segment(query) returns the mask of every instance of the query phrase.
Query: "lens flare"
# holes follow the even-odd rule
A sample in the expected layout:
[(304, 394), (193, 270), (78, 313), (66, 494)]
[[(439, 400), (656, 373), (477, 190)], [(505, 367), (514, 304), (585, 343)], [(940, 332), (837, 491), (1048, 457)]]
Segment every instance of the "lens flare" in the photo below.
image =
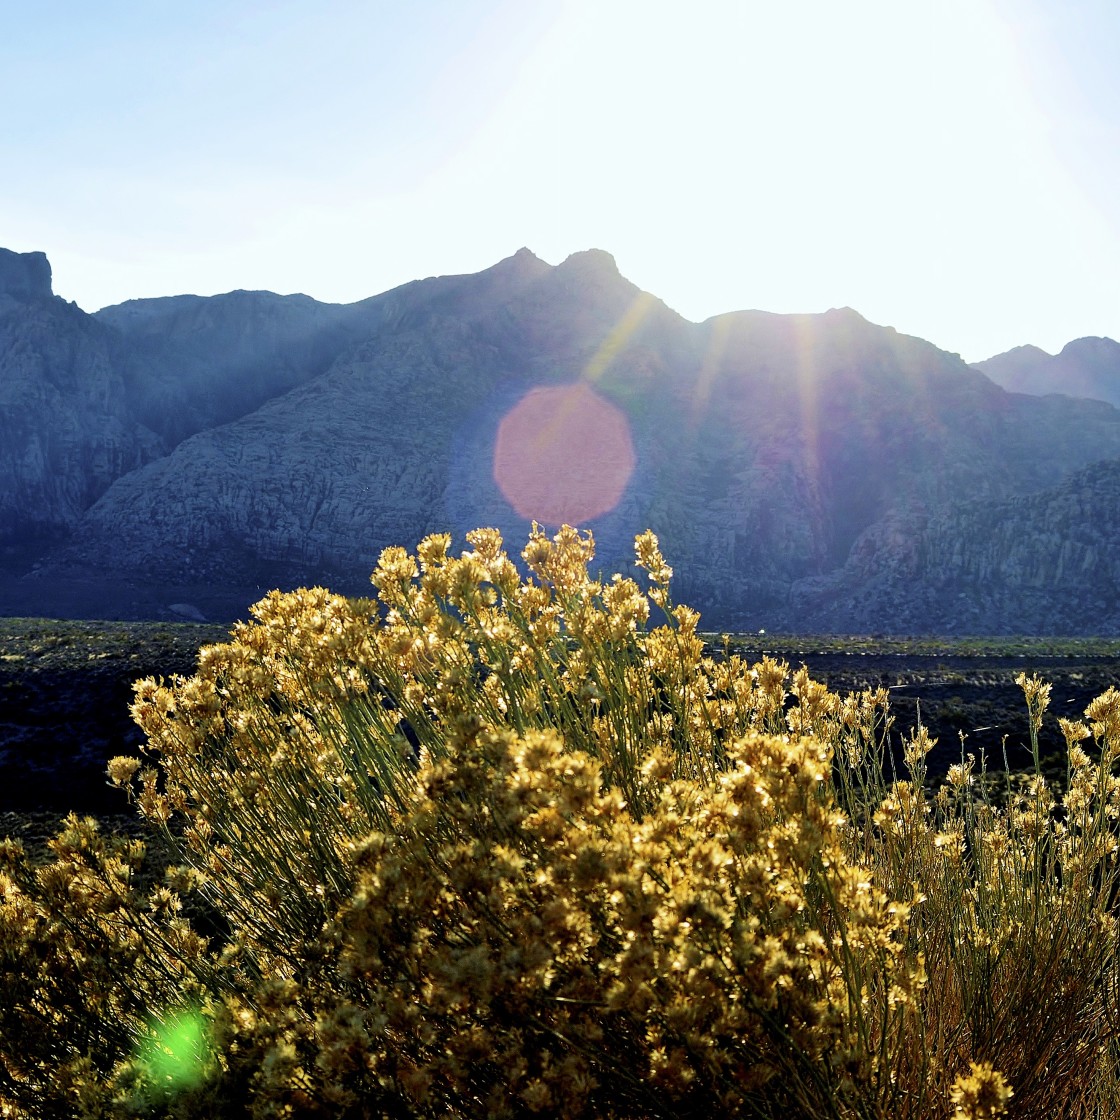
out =
[(494, 450), (493, 476), (504, 497), (519, 515), (548, 525), (581, 524), (610, 511), (619, 503), (636, 464), (628, 421), (622, 412), (583, 382), (561, 386), (536, 388), (527, 393), (500, 421)]
[(149, 1036), (143, 1040), (139, 1050), (139, 1058), (156, 1088), (171, 1092), (192, 1087), (201, 1079), (208, 1043), (208, 1034), (205, 1020), (197, 1011), (183, 1010), (151, 1023)]

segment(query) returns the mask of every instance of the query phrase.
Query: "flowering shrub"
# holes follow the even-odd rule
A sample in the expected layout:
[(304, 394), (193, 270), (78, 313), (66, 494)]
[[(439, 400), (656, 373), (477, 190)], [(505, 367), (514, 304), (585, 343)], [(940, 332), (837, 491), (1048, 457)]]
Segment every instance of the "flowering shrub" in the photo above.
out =
[[(9, 842), (0, 884), (0, 1116), (756, 1116), (874, 1118), (1098, 1116), (1117, 1114), (1116, 855), (1120, 694), (1105, 694), (1080, 723), (1063, 721), (1071, 768), (1061, 797), (1037, 773), (993, 796), (990, 778), (965, 759), (934, 792), (924, 770), (930, 739), (920, 727), (905, 744), (906, 780), (885, 781), (886, 691), (839, 696), (782, 663), (705, 655), (696, 613), (669, 600), (670, 571), (650, 533), (635, 542), (645, 581), (591, 579), (592, 539), (566, 527), (551, 539), (534, 526), (519, 573), (493, 529), (468, 534), (469, 551), (452, 557), (446, 535), (381, 554), (372, 601), (351, 601), (319, 589), (268, 595), (224, 645), (203, 648), (193, 678), (139, 682), (133, 714), (148, 735), (147, 759), (112, 759), (109, 773), (178, 856), (163, 883), (143, 879), (143, 845), (101, 838), (92, 823), (70, 819), (47, 866), (33, 868)], [(1023, 678), (1032, 735), (1046, 712), (1047, 686)]]

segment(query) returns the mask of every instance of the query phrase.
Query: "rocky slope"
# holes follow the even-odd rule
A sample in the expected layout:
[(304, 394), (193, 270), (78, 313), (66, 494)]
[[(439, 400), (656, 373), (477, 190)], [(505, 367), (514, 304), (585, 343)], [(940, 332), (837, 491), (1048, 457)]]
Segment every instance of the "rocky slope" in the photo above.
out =
[[(132, 459), (117, 456), (67, 507), (64, 543), (31, 557), (40, 566), (0, 584), (0, 611), (160, 617), (194, 607), (213, 619), (234, 617), (268, 587), (314, 581), (360, 592), (380, 549), (437, 531), (495, 524), (518, 549), (533, 516), (546, 523), (569, 517), (594, 529), (604, 571), (630, 568), (632, 535), (652, 526), (678, 572), (676, 595), (702, 609), (708, 626), (748, 629), (979, 632), (1120, 632), (1120, 613), (1086, 604), (1108, 602), (1113, 576), (1104, 545), (1120, 504), (1110, 471), (1120, 470), (1120, 411), (1100, 401), (1013, 393), (931, 344), (869, 323), (849, 309), (796, 317), (745, 311), (691, 324), (623, 278), (606, 252), (580, 252), (554, 268), (524, 250), (478, 275), (430, 278), (346, 307), (263, 293), (134, 301), (89, 317), (26, 281), (10, 299), (23, 345), (0, 340), (0, 363), (39, 363), (22, 383), (56, 384), (60, 410), (90, 410), (86, 387), (104, 384), (105, 412), (133, 442)], [(93, 375), (65, 380), (55, 349), (85, 339)], [(36, 398), (20, 422), (42, 442), (56, 430), (51, 407)], [(76, 453), (59, 473), (85, 477)], [(23, 492), (12, 508), (33, 509), (34, 496)]]
[(131, 301), (99, 312), (94, 317), (124, 341), (122, 374), (134, 413), (171, 448), (196, 432), (242, 417), (270, 399), (321, 374), (360, 329), (347, 308), (319, 303), (305, 296), (279, 296), (271, 293), (239, 291), (209, 298), (186, 296)]
[(1075, 634), (1120, 634), (1120, 560), (1115, 545), (1120, 536), (1120, 461), (1096, 462), (1052, 488), (1010, 499), (968, 501), (940, 507), (929, 513), (894, 513), (873, 527), (854, 546), (844, 568), (822, 579), (801, 581), (793, 590), (794, 617), (810, 632), (843, 618), (851, 629), (980, 634), (1022, 633), (1022, 618), (1031, 619), (1031, 633), (1046, 635)]

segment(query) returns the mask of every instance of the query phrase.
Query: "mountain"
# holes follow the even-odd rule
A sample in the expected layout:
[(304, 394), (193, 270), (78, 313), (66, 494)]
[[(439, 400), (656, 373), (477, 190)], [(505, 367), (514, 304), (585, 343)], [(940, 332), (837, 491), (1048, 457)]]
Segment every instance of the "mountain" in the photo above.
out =
[(1070, 341), (1058, 355), (1051, 355), (1034, 346), (1022, 346), (974, 365), (978, 369), (1008, 390), (1039, 395), (1055, 393), (1101, 400), (1120, 407), (1120, 344), (1110, 338), (1089, 337)]
[(115, 479), (166, 451), (156, 435), (139, 422), (132, 407), (116, 335), (79, 310), (53, 294), (51, 268), (43, 253), (19, 254), (0, 249), (0, 548), (34, 547), (35, 542), (62, 538)]
[[(805, 316), (743, 311), (692, 324), (621, 276), (611, 255), (591, 249), (552, 267), (524, 249), (479, 274), (428, 278), (345, 307), (263, 292), (133, 301), (86, 316), (39, 282), (8, 281), (10, 315), (25, 342), (0, 339), (0, 394), (10, 367), (42, 392), (23, 396), (9, 414), (40, 443), (52, 441), (63, 417), (86, 414), (90, 434), (115, 424), (134, 451), (90, 473), (76, 443), (56, 463), (58, 477), (92, 478), (51, 524), (52, 541), (27, 529), (36, 494), (20, 491), (5, 529), (10, 558), (0, 586), (0, 612), (146, 617), (194, 614), (231, 619), (268, 588), (313, 582), (361, 593), (380, 549), (440, 531), (495, 524), (517, 551), (533, 517), (550, 526), (567, 519), (593, 529), (603, 571), (632, 570), (632, 535), (653, 527), (677, 573), (675, 596), (701, 610), (708, 626), (735, 629), (974, 633), (1120, 632), (1108, 540), (1120, 506), (1120, 410), (1098, 400), (1016, 393), (929, 343), (868, 322), (850, 308)], [(58, 339), (89, 357), (90, 375), (63, 377)], [(104, 385), (104, 423), (92, 424), (87, 386)]]

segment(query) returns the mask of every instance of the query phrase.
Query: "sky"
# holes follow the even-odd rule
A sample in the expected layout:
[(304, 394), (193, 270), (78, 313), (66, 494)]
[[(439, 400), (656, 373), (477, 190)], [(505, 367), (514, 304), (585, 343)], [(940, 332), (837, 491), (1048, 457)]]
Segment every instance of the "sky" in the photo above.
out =
[(379, 0), (37, 0), (32, 5), (0, 0), (0, 247), (47, 252), (57, 293), (89, 311), (132, 298), (257, 288), (349, 303), (424, 276), (478, 271), (526, 246), (551, 264), (592, 246), (613, 253), (622, 274), (692, 321), (739, 309), (813, 313), (843, 306), (974, 361), (1029, 343), (1054, 353), (1074, 337), (1120, 334), (1120, 7), (1115, 0)]

